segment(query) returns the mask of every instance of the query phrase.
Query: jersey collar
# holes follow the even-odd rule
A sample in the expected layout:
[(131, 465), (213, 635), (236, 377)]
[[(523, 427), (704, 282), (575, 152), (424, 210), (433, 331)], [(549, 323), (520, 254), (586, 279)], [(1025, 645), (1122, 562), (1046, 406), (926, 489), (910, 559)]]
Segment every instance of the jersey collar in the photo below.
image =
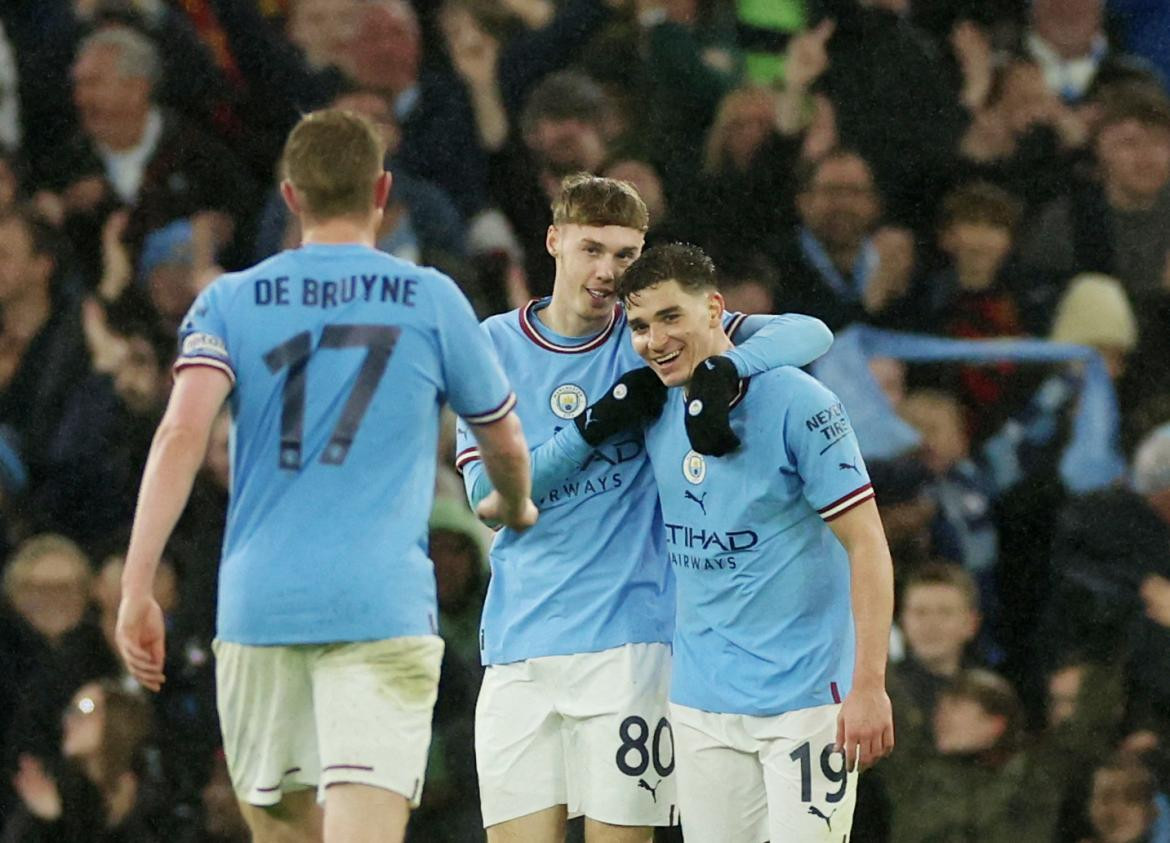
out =
[(604, 345), (616, 328), (621, 310), (619, 306), (615, 305), (609, 321), (604, 329), (591, 339), (579, 344), (572, 345), (559, 343), (542, 334), (540, 327), (536, 323), (536, 311), (548, 305), (548, 299), (535, 299), (519, 310), (519, 321), (522, 332), (534, 343), (543, 349), (557, 353), (576, 354), (592, 351)]

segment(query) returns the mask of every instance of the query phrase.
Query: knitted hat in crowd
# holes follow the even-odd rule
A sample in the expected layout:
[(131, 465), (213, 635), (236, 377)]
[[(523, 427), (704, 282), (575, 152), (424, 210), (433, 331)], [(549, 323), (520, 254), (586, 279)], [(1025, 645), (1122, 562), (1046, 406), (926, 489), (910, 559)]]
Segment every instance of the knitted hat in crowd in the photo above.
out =
[(1145, 437), (1136, 449), (1132, 466), (1132, 482), (1134, 491), (1142, 495), (1150, 495), (1170, 489), (1170, 424), (1165, 424), (1156, 428)]
[(1107, 275), (1096, 273), (1084, 273), (1073, 278), (1057, 305), (1051, 336), (1052, 341), (1128, 351), (1133, 351), (1138, 339), (1137, 321), (1127, 296), (1119, 281)]

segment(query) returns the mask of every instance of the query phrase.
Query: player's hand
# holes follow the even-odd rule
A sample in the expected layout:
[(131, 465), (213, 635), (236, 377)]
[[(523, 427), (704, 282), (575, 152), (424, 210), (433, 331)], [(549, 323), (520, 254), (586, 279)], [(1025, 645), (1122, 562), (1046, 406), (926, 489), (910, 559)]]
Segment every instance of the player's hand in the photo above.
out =
[(739, 376), (733, 362), (725, 356), (713, 356), (704, 360), (695, 368), (688, 386), (685, 425), (689, 440), (694, 450), (699, 453), (719, 457), (739, 448), (740, 440), (730, 427), (730, 405), (739, 390)]
[(894, 736), (891, 704), (883, 686), (855, 686), (845, 699), (838, 717), (836, 749), (844, 751), (847, 771), (851, 772), (858, 767), (867, 768), (892, 751), (894, 744)]
[(666, 400), (666, 387), (655, 373), (647, 366), (627, 372), (621, 376), (602, 398), (587, 407), (584, 412), (575, 417), (574, 422), (585, 441), (592, 446), (596, 446), (612, 435), (635, 428), (658, 417)]
[(538, 510), (530, 498), (525, 497), (521, 503), (517, 505), (509, 503), (498, 491), (492, 490), (480, 503), (476, 508), (476, 513), (479, 518), (490, 525), (499, 524), (517, 531), (523, 531), (534, 525), (538, 517)]
[(159, 691), (165, 679), (163, 671), (165, 648), (165, 628), (162, 610), (153, 596), (123, 596), (118, 610), (115, 637), (119, 652), (128, 670), (140, 684), (152, 691)]

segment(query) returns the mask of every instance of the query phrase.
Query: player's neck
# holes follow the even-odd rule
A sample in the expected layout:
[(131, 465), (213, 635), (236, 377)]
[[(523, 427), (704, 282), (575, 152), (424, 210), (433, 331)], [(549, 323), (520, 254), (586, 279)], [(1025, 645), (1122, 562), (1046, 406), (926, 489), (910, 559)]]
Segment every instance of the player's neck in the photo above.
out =
[(613, 317), (612, 312), (604, 312), (595, 317), (585, 317), (578, 313), (554, 293), (548, 306), (535, 312), (537, 318), (552, 331), (564, 337), (587, 337), (595, 335), (604, 330)]
[(303, 231), (302, 236), (302, 245), (316, 244), (329, 245), (354, 244), (375, 248), (377, 227), (368, 220), (364, 221), (344, 217), (318, 221), (309, 220), (302, 218)]

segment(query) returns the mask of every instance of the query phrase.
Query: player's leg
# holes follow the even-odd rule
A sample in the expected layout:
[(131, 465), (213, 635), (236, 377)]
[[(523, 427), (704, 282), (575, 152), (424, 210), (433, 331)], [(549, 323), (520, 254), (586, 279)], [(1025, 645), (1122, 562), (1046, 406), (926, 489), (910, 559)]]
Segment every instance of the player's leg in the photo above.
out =
[(637, 827), (612, 825), (587, 817), (585, 817), (585, 837), (586, 843), (652, 843), (654, 836), (653, 828), (641, 826)]
[[(686, 843), (726, 843), (730, 841), (758, 843), (768, 840), (768, 807), (762, 768), (756, 752), (758, 745), (743, 732), (741, 715), (716, 714), (671, 704), (671, 712), (678, 755), (676, 776), (682, 828)], [(774, 843), (787, 843), (787, 838), (773, 838)]]
[(568, 812), (562, 804), (520, 817), (515, 818), (489, 826), (486, 830), (487, 843), (525, 843), (545, 841), (560, 843), (564, 840)]
[(410, 812), (410, 804), (404, 795), (383, 788), (359, 784), (333, 784), (326, 789), (326, 807), (324, 817), (324, 843), (398, 843), (404, 839)]
[(839, 705), (827, 705), (796, 711), (773, 718), (751, 718), (753, 735), (765, 743), (760, 755), (764, 768), (771, 839), (804, 843), (840, 843), (850, 835), (856, 796), (857, 773), (847, 774), (842, 753), (833, 751)]
[(255, 647), (219, 641), (214, 646), (216, 657), (217, 704), (229, 774), (244, 817), (257, 843), (296, 843), (321, 840), (321, 813), (315, 802), (319, 765), (311, 687), (302, 647)]
[(562, 733), (562, 718), (555, 708), (556, 661), (565, 657), (555, 656), (487, 667), (476, 707), (475, 745), (482, 814), (489, 843), (529, 842), (534, 843), (561, 843), (564, 839), (566, 816), (565, 748)]
[(313, 647), (310, 667), (321, 765), (321, 786), (325, 801), (325, 843), (363, 843), (367, 841), (398, 843), (403, 839), (410, 806), (417, 806), (421, 795), (431, 732), (431, 722), (438, 684), (444, 642), (436, 636), (418, 636)]
[(251, 832), (253, 843), (319, 843), (322, 839), (322, 812), (316, 798), (316, 787), (283, 793), (280, 802), (273, 806), (262, 807), (240, 802), (241, 812)]
[(659, 643), (637, 643), (598, 652), (569, 656), (564, 664), (558, 706), (566, 718), (568, 808), (571, 815), (584, 814), (586, 843), (645, 843), (653, 838), (653, 827), (677, 823), (677, 800), (675, 788), (675, 746), (669, 718), (670, 647)]

